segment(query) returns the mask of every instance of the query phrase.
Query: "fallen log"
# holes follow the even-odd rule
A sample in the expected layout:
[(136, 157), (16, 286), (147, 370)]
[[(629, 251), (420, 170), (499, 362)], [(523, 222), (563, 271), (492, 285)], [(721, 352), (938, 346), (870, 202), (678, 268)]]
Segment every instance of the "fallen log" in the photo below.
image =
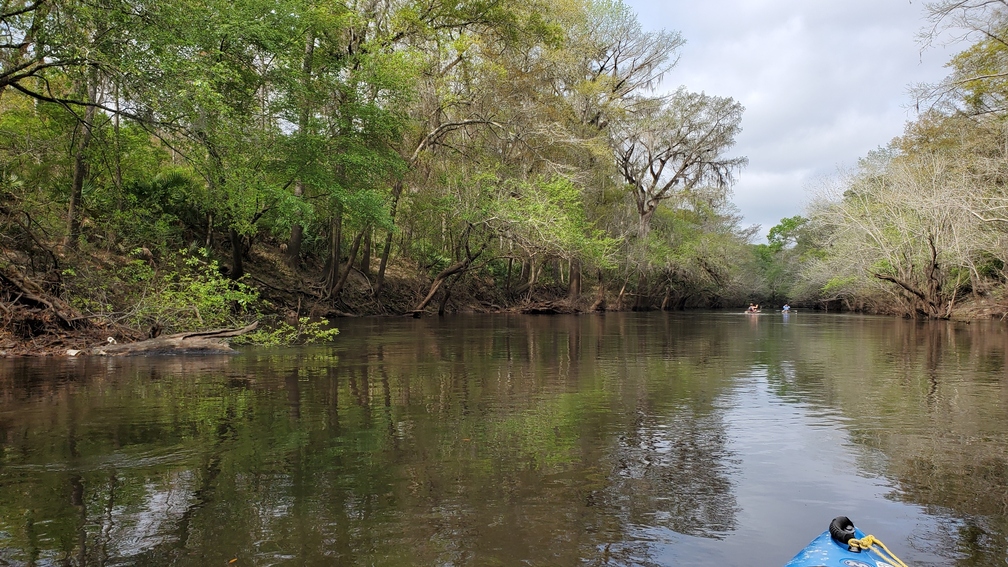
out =
[(226, 354), (235, 352), (231, 347), (227, 340), (253, 331), (258, 327), (258, 321), (239, 329), (222, 329), (210, 331), (181, 333), (174, 334), (131, 343), (118, 344), (110, 339), (108, 343), (83, 350), (70, 350), (66, 353), (71, 356), (85, 355), (104, 356), (183, 354)]

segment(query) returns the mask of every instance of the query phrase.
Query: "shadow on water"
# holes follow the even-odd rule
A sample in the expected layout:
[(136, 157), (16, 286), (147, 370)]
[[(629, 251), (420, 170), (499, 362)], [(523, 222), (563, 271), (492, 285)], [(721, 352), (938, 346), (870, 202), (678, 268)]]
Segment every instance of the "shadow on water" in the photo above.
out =
[[(677, 564), (705, 565), (714, 553), (729, 565), (777, 561), (797, 550), (753, 549), (742, 534), (760, 534), (741, 522), (751, 486), (769, 490), (741, 458), (735, 432), (733, 408), (742, 380), (758, 369), (776, 402), (838, 417), (831, 427), (848, 437), (851, 454), (881, 453), (885, 459), (860, 459), (857, 474), (891, 478), (890, 501), (921, 506), (955, 522), (956, 532), (927, 534), (956, 549), (958, 565), (993, 564), (1005, 556), (1006, 433), (1005, 334), (1000, 327), (924, 325), (883, 319), (818, 317), (810, 314), (760, 318), (709, 314), (610, 314), (578, 317), (459, 317), (447, 319), (368, 319), (343, 322), (337, 344), (323, 347), (253, 350), (232, 358), (20, 360), (0, 364), (0, 565), (229, 565), (423, 565), (657, 565), (673, 555)], [(753, 407), (768, 414), (767, 428), (805, 427), (802, 420), (775, 426), (773, 405)], [(759, 495), (785, 502), (785, 495)]]

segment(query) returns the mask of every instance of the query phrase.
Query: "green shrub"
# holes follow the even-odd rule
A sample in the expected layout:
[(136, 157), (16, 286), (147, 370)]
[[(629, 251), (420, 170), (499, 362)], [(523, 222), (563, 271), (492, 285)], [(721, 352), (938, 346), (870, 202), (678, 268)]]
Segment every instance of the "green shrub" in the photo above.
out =
[(251, 333), (237, 337), (232, 342), (236, 344), (252, 344), (266, 346), (273, 346), (316, 343), (332, 341), (339, 333), (338, 328), (330, 327), (327, 319), (312, 320), (307, 317), (300, 317), (296, 326), (284, 321), (270, 329), (259, 329)]
[[(111, 274), (104, 274), (105, 282), (103, 287), (109, 286), (121, 288), (113, 299), (106, 299), (100, 303), (109, 306), (114, 303), (120, 306), (117, 313), (109, 313), (110, 317), (142, 330), (157, 323), (167, 333), (243, 326), (260, 317), (258, 309), (259, 297), (257, 290), (240, 281), (232, 281), (221, 273), (217, 261), (212, 259), (206, 249), (179, 251), (174, 257), (161, 259), (166, 269), (160, 271), (143, 259), (134, 259)], [(93, 308), (97, 303), (83, 294), (78, 297), (82, 307)]]

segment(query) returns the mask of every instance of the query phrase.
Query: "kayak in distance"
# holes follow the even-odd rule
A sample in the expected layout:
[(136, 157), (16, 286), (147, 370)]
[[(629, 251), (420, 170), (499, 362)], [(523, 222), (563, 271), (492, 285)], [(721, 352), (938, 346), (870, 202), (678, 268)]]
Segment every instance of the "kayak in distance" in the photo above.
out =
[(866, 535), (860, 530), (844, 515), (832, 520), (829, 529), (816, 538), (783, 567), (908, 567), (898, 558), (879, 540), (872, 535)]

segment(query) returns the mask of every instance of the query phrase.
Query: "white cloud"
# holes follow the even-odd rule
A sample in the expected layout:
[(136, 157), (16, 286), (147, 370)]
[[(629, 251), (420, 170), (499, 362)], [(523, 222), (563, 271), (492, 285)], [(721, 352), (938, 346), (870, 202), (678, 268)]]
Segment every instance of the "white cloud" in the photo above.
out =
[(666, 89), (684, 85), (691, 90), (736, 98), (746, 107), (742, 132), (733, 153), (747, 156), (750, 162), (736, 186), (734, 200), (749, 223), (762, 225), (763, 235), (782, 218), (803, 213), (807, 186), (816, 178), (856, 163), (857, 159), (901, 134), (907, 121), (914, 119), (909, 85), (937, 81), (946, 75), (945, 64), (958, 47), (922, 51), (915, 38), (925, 24), (922, 3), (894, 0), (845, 0), (841, 2), (812, 2), (800, 0), (625, 0), (638, 14), (645, 28), (679, 30), (687, 40), (679, 63), (665, 79)]

